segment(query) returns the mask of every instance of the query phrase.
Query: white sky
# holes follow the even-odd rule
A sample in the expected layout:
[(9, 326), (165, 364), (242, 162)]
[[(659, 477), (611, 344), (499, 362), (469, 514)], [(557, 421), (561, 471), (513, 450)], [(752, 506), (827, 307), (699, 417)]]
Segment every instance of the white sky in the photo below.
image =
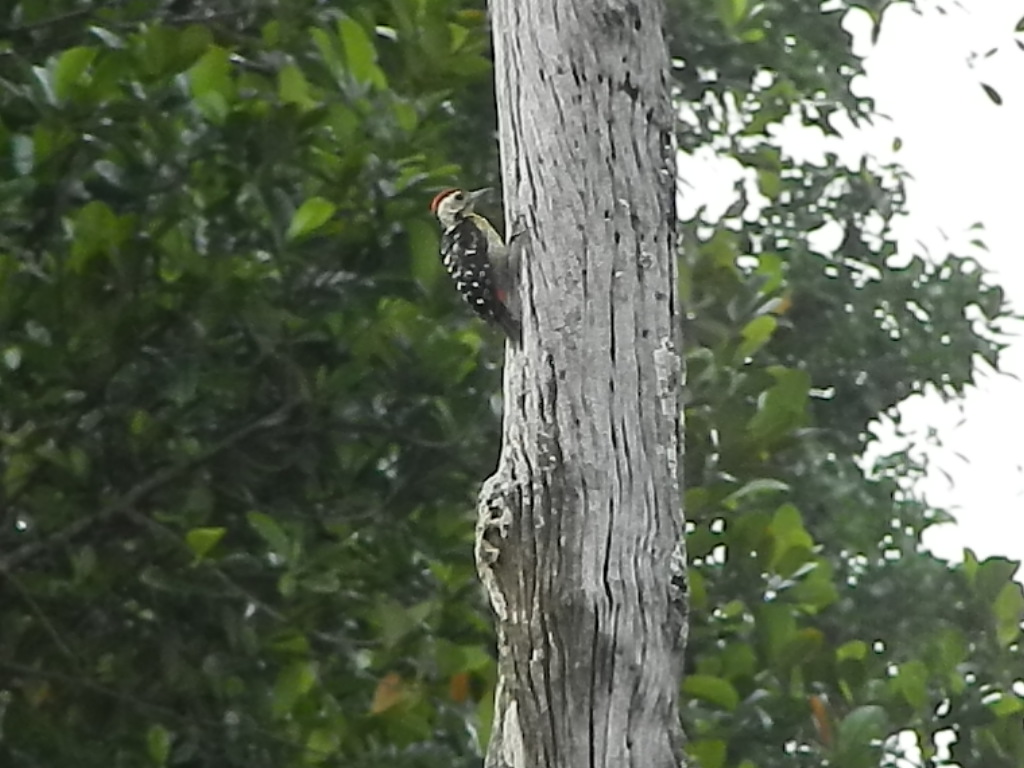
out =
[[(1024, 313), (1024, 51), (1015, 45), (1015, 25), (1024, 14), (1024, 0), (960, 0), (919, 0), (933, 9), (918, 15), (904, 2), (887, 10), (877, 46), (870, 43), (870, 22), (864, 11), (849, 12), (845, 26), (854, 36), (856, 53), (865, 57), (866, 76), (855, 84), (859, 94), (873, 96), (881, 117), (869, 130), (853, 131), (841, 142), (792, 126), (794, 142), (783, 130), (783, 145), (802, 156), (819, 154), (826, 147), (854, 163), (865, 151), (883, 160), (895, 159), (913, 178), (907, 182), (908, 216), (896, 227), (901, 251), (921, 253), (920, 242), (937, 258), (950, 252), (975, 256), (992, 274), (1017, 312)], [(1024, 322), (1006, 328), (1020, 334), (1003, 354), (1001, 369), (1020, 378), (986, 372), (962, 403), (944, 404), (937, 396), (915, 397), (903, 404), (901, 430), (929, 461), (929, 475), (919, 490), (934, 504), (953, 511), (960, 523), (933, 528), (924, 543), (939, 556), (959, 561), (966, 546), (982, 557), (997, 555), (1024, 558)], [(698, 203), (708, 204), (708, 217), (722, 213), (731, 201), (737, 164), (716, 159), (711, 151), (680, 159), (680, 175), (692, 189), (681, 191), (680, 212), (692, 212)], [(876, 429), (886, 453), (906, 443), (889, 423)], [(982, 221), (987, 253), (968, 244), (980, 234), (968, 228)], [(981, 88), (983, 82), (1001, 94), (1004, 104), (996, 106)], [(893, 154), (894, 138), (902, 139), (902, 149)], [(942, 445), (927, 437), (934, 429)], [(982, 59), (994, 47), (999, 51)]]
[[(917, 16), (905, 5), (894, 6), (886, 13), (877, 47), (871, 48), (866, 17), (849, 17), (848, 26), (858, 41), (857, 54), (867, 54), (864, 92), (875, 98), (877, 109), (892, 120), (878, 126), (891, 137), (878, 145), (881, 153), (897, 134), (904, 141), (897, 157), (914, 179), (908, 183), (908, 217), (901, 228), (901, 246), (924, 240), (936, 255), (953, 250), (974, 255), (990, 270), (1017, 312), (1024, 312), (1024, 53), (1014, 42), (1014, 27), (1024, 14), (1024, 0), (964, 0), (962, 9), (945, 0), (946, 16), (933, 10)], [(934, 529), (924, 542), (941, 556), (959, 560), (966, 545), (982, 556), (1001, 555), (1024, 558), (1024, 338), (1011, 338), (1000, 367), (1013, 377), (987, 373), (961, 405), (945, 405), (936, 397), (915, 397), (902, 407), (903, 429), (916, 431), (923, 445), (929, 426), (936, 429), (943, 446), (926, 448), (931, 467), (924, 489), (929, 501), (952, 509), (960, 524)], [(966, 230), (980, 220), (988, 253), (965, 245), (975, 234)], [(997, 107), (981, 89), (982, 82), (994, 87), (1004, 99)], [(1024, 325), (1016, 323), (1006, 329), (1021, 334)], [(998, 52), (984, 59), (978, 57), (995, 47)], [(892, 429), (881, 428), (879, 434), (893, 435)]]

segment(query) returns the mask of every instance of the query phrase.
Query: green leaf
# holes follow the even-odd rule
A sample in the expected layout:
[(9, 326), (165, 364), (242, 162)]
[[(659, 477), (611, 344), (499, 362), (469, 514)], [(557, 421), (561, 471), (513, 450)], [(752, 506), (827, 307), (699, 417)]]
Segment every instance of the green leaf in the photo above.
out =
[(1001, 693), (999, 698), (987, 705), (992, 713), (1001, 718), (1008, 717), (1024, 711), (1024, 700), (1016, 696), (1012, 693)]
[(419, 626), (422, 614), (418, 616), (394, 599), (386, 599), (378, 602), (372, 613), (373, 622), (378, 628), (380, 640), (386, 648), (392, 648), (402, 639)]
[(759, 169), (757, 174), (758, 186), (761, 193), (770, 200), (776, 200), (779, 196), (782, 190), (782, 184), (779, 174), (773, 171), (765, 169)]
[(754, 649), (747, 643), (739, 642), (726, 645), (721, 654), (722, 666), (725, 678), (734, 679), (752, 676), (758, 668), (758, 661)]
[[(813, 563), (813, 568), (800, 579), (797, 584), (788, 591), (788, 597), (798, 603), (803, 610), (809, 613), (815, 613), (834, 603), (839, 597), (837, 588), (833, 578), (832, 566), (827, 560), (821, 559)], [(808, 562), (812, 554), (807, 550), (802, 550), (798, 548), (791, 548), (788, 553), (800, 555), (807, 551), (808, 555), (804, 562)], [(780, 570), (784, 573), (793, 573), (789, 570), (783, 571), (780, 565)], [(789, 555), (785, 559), (790, 560)]]
[(336, 210), (336, 206), (324, 198), (316, 196), (306, 200), (294, 214), (288, 228), (286, 236), (288, 240), (293, 240), (309, 234), (322, 226), (332, 217)]
[(332, 571), (323, 571), (323, 572), (304, 577), (301, 582), (301, 586), (307, 591), (319, 594), (333, 594), (338, 592), (341, 588), (342, 584), (337, 574)]
[(226, 96), (232, 89), (230, 56), (227, 50), (218, 46), (210, 46), (197, 62), (189, 69), (188, 76), (192, 94), (198, 96), (211, 92), (216, 92)]
[(211, 28), (205, 25), (191, 25), (180, 31), (173, 43), (173, 66), (175, 71), (181, 71), (193, 65), (207, 50), (211, 46), (213, 39)]
[(136, 52), (136, 57), (145, 73), (157, 77), (164, 77), (174, 71), (174, 50), (177, 36), (175, 30), (163, 25), (152, 25), (136, 38), (131, 39)]
[(110, 49), (119, 50), (124, 48), (124, 39), (110, 30), (97, 26), (89, 26), (89, 32), (102, 42)]
[(493, 687), (490, 687), (482, 696), (476, 708), (476, 717), (479, 724), (478, 743), (485, 745), (489, 742), (493, 727), (495, 694)]
[(285, 631), (282, 635), (276, 637), (271, 644), (272, 650), (287, 654), (305, 656), (309, 654), (310, 648), (310, 644), (308, 638), (297, 629), (290, 629)]
[(778, 322), (773, 315), (761, 315), (748, 322), (741, 330), (742, 341), (737, 350), (735, 357), (737, 362), (745, 361), (763, 347), (771, 338), (777, 328)]
[(372, 84), (382, 89), (387, 88), (387, 82), (383, 72), (376, 64), (377, 54), (373, 42), (359, 23), (348, 17), (342, 17), (338, 22), (338, 35), (341, 41), (345, 56), (345, 62), (349, 71), (357, 81)]
[(1021, 632), (1021, 622), (1024, 617), (1024, 588), (1018, 583), (1014, 581), (1008, 581), (1003, 587), (993, 604), (993, 612), (995, 616), (996, 630), (996, 638), (1000, 645), (1006, 646), (1017, 640)]
[(926, 651), (926, 660), (932, 670), (938, 675), (947, 679), (955, 678), (960, 680), (959, 666), (968, 655), (968, 645), (963, 632), (957, 628), (950, 627), (939, 631), (933, 635)]
[(837, 747), (842, 759), (835, 760), (837, 765), (867, 765), (879, 749), (871, 743), (887, 736), (888, 716), (885, 709), (878, 705), (864, 705), (852, 710), (841, 722), (838, 730)]
[(979, 562), (975, 553), (969, 548), (964, 548), (963, 552), (962, 561), (960, 567), (963, 572), (968, 583), (972, 588), (975, 584), (979, 567)]
[(199, 111), (216, 124), (223, 123), (230, 109), (229, 104), (234, 101), (235, 90), (231, 75), (230, 55), (227, 50), (218, 46), (210, 46), (202, 56), (188, 71), (188, 78), (193, 99)]
[(291, 547), (289, 538), (285, 532), (272, 517), (257, 511), (250, 511), (246, 517), (250, 526), (267, 544), (274, 553), (287, 561)]
[(837, 661), (852, 660), (860, 661), (867, 657), (868, 649), (867, 643), (859, 640), (853, 640), (845, 643), (836, 649), (836, 657)]
[(8, 454), (7, 463), (3, 473), (4, 490), (9, 497), (17, 496), (31, 478), (33, 472), (38, 465), (38, 461), (34, 454), (18, 452), (12, 455)]
[(449, 23), (448, 27), (450, 34), (450, 48), (452, 52), (458, 51), (470, 37), (472, 31), (468, 28), (454, 23)]
[(777, 382), (759, 398), (757, 413), (751, 419), (748, 426), (753, 438), (758, 441), (773, 442), (782, 438), (792, 429), (803, 424), (807, 413), (807, 401), (810, 384), (810, 375), (805, 371), (776, 365), (767, 369)]
[(687, 751), (694, 759), (693, 764), (702, 768), (720, 768), (725, 765), (727, 750), (727, 743), (720, 739), (712, 739), (702, 738), (691, 741), (687, 746)]
[(1003, 105), (1003, 100), (1000, 93), (993, 87), (983, 83), (980, 84), (986, 94), (995, 105)]
[(824, 645), (824, 636), (821, 630), (811, 627), (806, 627), (800, 629), (793, 634), (778, 656), (778, 666), (785, 669), (805, 664), (819, 654)]
[(73, 475), (78, 478), (83, 479), (88, 476), (91, 463), (89, 454), (78, 445), (71, 447), (68, 451), (68, 463)]
[(419, 115), (414, 105), (405, 100), (397, 100), (392, 106), (392, 111), (399, 126), (407, 132), (412, 133), (419, 124)]
[(978, 564), (974, 581), (974, 593), (983, 601), (987, 603), (995, 600), (997, 596), (1001, 594), (1007, 583), (1011, 582), (1020, 566), (1020, 562), (1004, 557), (990, 557)]
[(693, 697), (707, 702), (729, 711), (735, 710), (739, 703), (739, 694), (730, 682), (722, 678), (708, 675), (696, 674), (690, 674), (683, 681), (683, 691)]
[(321, 763), (338, 751), (340, 744), (340, 735), (335, 728), (316, 728), (311, 731), (306, 742), (306, 760), (313, 764)]
[(61, 54), (53, 67), (51, 81), (56, 100), (60, 103), (64, 102), (70, 94), (73, 88), (81, 79), (84, 73), (96, 57), (98, 50), (93, 47), (79, 46), (68, 49)]
[(94, 256), (111, 255), (122, 243), (127, 233), (120, 220), (104, 202), (93, 200), (74, 213), (72, 230), (74, 235), (68, 267), (74, 273), (84, 273), (89, 267)]
[(795, 506), (787, 503), (778, 508), (774, 514), (769, 530), (774, 540), (772, 563), (776, 565), (788, 550), (795, 548), (810, 550), (814, 544), (813, 539), (804, 527), (801, 514)]
[(166, 765), (170, 753), (171, 743), (171, 735), (168, 730), (159, 724), (154, 724), (149, 727), (146, 734), (147, 750), (148, 755), (155, 765), (160, 766)]
[(689, 584), (689, 595), (692, 608), (703, 610), (707, 608), (708, 601), (706, 579), (697, 569), (690, 569), (688, 576)]
[(316, 682), (316, 669), (313, 663), (307, 660), (296, 660), (289, 664), (280, 671), (275, 682), (271, 700), (271, 705), (273, 713), (276, 718), (281, 718), (291, 713), (298, 701), (312, 689)]
[(292, 572), (285, 572), (280, 577), (277, 584), (278, 590), (282, 597), (289, 598), (295, 594), (297, 583), (296, 575)]
[(762, 605), (756, 612), (756, 628), (764, 655), (774, 662), (780, 658), (783, 651), (793, 640), (797, 632), (796, 623), (789, 606), (776, 603)]
[(304, 110), (314, 107), (318, 103), (310, 96), (310, 86), (302, 70), (293, 64), (287, 64), (278, 74), (278, 96), (282, 102), (294, 104)]
[(715, 7), (719, 18), (726, 29), (734, 30), (747, 15), (747, 0), (715, 0)]
[(735, 235), (723, 228), (717, 228), (711, 238), (701, 246), (701, 251), (707, 254), (715, 265), (730, 271), (735, 271), (738, 252)]
[(755, 497), (773, 493), (789, 492), (790, 487), (787, 483), (771, 478), (756, 478), (746, 483), (742, 487), (725, 498), (721, 503), (726, 509), (733, 510), (738, 508), (740, 502), (750, 497)]
[(222, 527), (201, 527), (192, 529), (186, 534), (186, 544), (193, 553), (197, 561), (204, 559), (207, 554), (219, 543), (226, 533), (226, 528)]
[(340, 80), (344, 72), (343, 66), (333, 39), (328, 33), (321, 29), (315, 28), (310, 30), (310, 34), (319, 52), (323, 62), (331, 73), (335, 80)]
[(900, 664), (897, 674), (893, 681), (895, 687), (909, 704), (916, 709), (922, 709), (927, 702), (927, 686), (929, 675), (928, 669), (922, 661), (915, 659)]
[(442, 62), (450, 55), (452, 49), (451, 42), (451, 30), (448, 24), (443, 19), (425, 14), (418, 24), (418, 31), (424, 51), (431, 60)]

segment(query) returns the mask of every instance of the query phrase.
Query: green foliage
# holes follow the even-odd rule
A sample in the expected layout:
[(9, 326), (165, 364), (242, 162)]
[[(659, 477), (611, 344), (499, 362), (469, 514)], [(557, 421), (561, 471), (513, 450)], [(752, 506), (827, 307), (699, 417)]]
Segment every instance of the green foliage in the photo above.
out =
[[(472, 496), (497, 454), (495, 350), (443, 280), (425, 200), (458, 177), (494, 183), (493, 108), (484, 13), (453, 0), (345, 3), (344, 10), (311, 0), (188, 3), (20, 0), (0, 10), (0, 765), (7, 766), (475, 766), (489, 731), (494, 680), (490, 619), (479, 600), (471, 558)], [(971, 259), (953, 255), (941, 265), (895, 253), (886, 224), (903, 203), (898, 169), (796, 161), (780, 150), (771, 129), (789, 114), (829, 134), (836, 113), (867, 120), (871, 106), (848, 90), (860, 63), (850, 55), (841, 12), (819, 12), (793, 0), (671, 3), (679, 94), (691, 107), (678, 138), (684, 150), (708, 146), (742, 164), (748, 179), (722, 222), (684, 221), (680, 287), (688, 312), (687, 470), (694, 619), (684, 696), (692, 750), (704, 767), (875, 766), (897, 732), (913, 731), (928, 766), (942, 765), (930, 743), (933, 732), (956, 728), (953, 761), (994, 767), (1023, 765), (1020, 622), (1024, 600), (1010, 561), (972, 557), (955, 569), (919, 551), (922, 531), (948, 517), (906, 491), (921, 471), (905, 453), (882, 459), (866, 479), (857, 462), (873, 419), (928, 385), (953, 398), (971, 384), (979, 359), (996, 365), (1003, 297)], [(808, 234), (831, 223), (846, 233), (837, 253), (820, 253)], [(880, 23), (885, 1), (864, 5)]]
[[(475, 325), (445, 284), (423, 278), (422, 251), (437, 244), (425, 201), (453, 180), (450, 108), (490, 88), (482, 27), (458, 22), (455, 3), (348, 3), (344, 15), (313, 2), (211, 4), (193, 10), (159, 2), (124, 4), (26, 1), (0, 12), (0, 352), (0, 417), (2, 618), (0, 622), (0, 765), (11, 766), (406, 764), (472, 764), (475, 746), (464, 725), (476, 702), (451, 696), (451, 679), (469, 674), (481, 690), (489, 684), (490, 629), (478, 602), (470, 550), (472, 486), (493, 466), (497, 444), (491, 395), (498, 380)], [(394, 707), (379, 704), (386, 680), (402, 693)]]
[[(694, 755), (708, 763), (707, 744), (727, 744), (727, 753), (709, 759), (715, 765), (872, 767), (901, 754), (906, 743), (916, 743), (921, 753), (901, 755), (910, 765), (1024, 765), (1019, 678), (1023, 605), (1020, 585), (1010, 580), (1017, 564), (996, 559), (952, 569), (920, 549), (923, 530), (949, 518), (905, 490), (922, 471), (906, 452), (883, 458), (865, 477), (856, 460), (871, 439), (869, 424), (909, 395), (929, 388), (954, 398), (972, 383), (979, 362), (998, 365), (998, 321), (1006, 312), (1003, 296), (973, 259), (950, 253), (939, 266), (917, 255), (897, 254), (888, 224), (903, 204), (900, 171), (868, 160), (849, 168), (831, 154), (816, 163), (798, 161), (784, 151), (773, 128), (792, 114), (808, 129), (835, 135), (832, 117), (842, 112), (857, 122), (870, 118), (871, 104), (850, 94), (849, 81), (860, 69), (840, 25), (842, 13), (811, 13), (783, 0), (755, 7), (678, 1), (673, 6), (684, 27), (677, 43), (679, 81), (690, 107), (680, 141), (688, 150), (706, 146), (739, 164), (749, 182), (738, 185), (736, 202), (720, 221), (707, 222), (702, 211), (683, 225), (684, 257), (680, 288), (688, 307), (687, 495), (695, 613), (690, 653), (699, 686), (684, 686)], [(813, 233), (828, 225), (844, 233), (839, 249), (825, 254), (816, 247)], [(948, 763), (935, 749), (932, 736), (949, 728), (959, 732)], [(726, 684), (739, 693), (738, 706), (712, 694)]]

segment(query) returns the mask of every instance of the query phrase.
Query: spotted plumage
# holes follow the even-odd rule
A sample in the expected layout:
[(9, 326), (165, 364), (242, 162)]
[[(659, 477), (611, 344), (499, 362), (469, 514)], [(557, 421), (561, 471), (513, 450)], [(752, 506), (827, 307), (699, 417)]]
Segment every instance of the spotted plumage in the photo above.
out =
[(431, 204), (431, 210), (437, 215), (442, 227), (440, 254), (442, 263), (460, 293), (478, 316), (501, 327), (513, 342), (518, 342), (521, 330), (519, 322), (513, 317), (507, 306), (507, 295), (503, 287), (507, 278), (507, 250), (503, 241), (487, 220), (473, 212), (473, 203), (487, 191), (466, 192), (459, 190), (446, 190), (435, 197)]

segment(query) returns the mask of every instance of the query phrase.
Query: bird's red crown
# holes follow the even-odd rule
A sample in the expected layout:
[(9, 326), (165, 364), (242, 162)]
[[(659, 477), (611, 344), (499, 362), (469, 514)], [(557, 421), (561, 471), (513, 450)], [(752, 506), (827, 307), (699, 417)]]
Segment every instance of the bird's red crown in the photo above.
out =
[(446, 197), (459, 191), (457, 188), (449, 188), (438, 193), (431, 202), (430, 209), (432, 213), (436, 213), (439, 206)]

